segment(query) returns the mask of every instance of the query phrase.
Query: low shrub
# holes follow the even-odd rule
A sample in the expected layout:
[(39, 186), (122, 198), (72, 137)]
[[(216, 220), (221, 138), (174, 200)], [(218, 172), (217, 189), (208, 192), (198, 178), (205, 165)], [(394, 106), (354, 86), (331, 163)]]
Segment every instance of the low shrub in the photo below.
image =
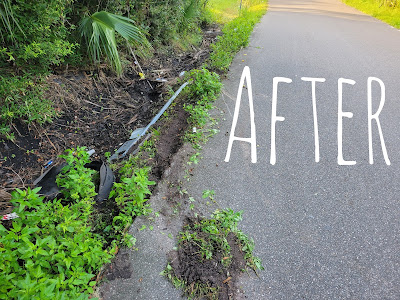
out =
[(14, 137), (10, 127), (12, 123), (18, 120), (24, 120), (29, 124), (34, 123), (42, 124), (53, 119), (56, 115), (56, 113), (52, 106), (51, 101), (43, 97), (45, 86), (44, 81), (41, 77), (37, 77), (27, 74), (28, 75), (16, 76), (0, 76), (0, 135), (10, 139)]
[(55, 180), (62, 189), (62, 197), (46, 202), (40, 194), (40, 188), (22, 190), (18, 189), (13, 193), (11, 202), (15, 207), (14, 211), (20, 217), (13, 220), (11, 227), (7, 229), (0, 223), (0, 282), (0, 299), (88, 299), (96, 284), (97, 275), (104, 264), (110, 261), (116, 251), (116, 247), (123, 243), (132, 245), (135, 239), (125, 232), (135, 216), (150, 213), (145, 201), (150, 192), (148, 187), (155, 183), (148, 180), (148, 169), (139, 169), (134, 171), (131, 177), (124, 178), (122, 184), (115, 183), (111, 198), (108, 202), (114, 202), (118, 209), (109, 224), (99, 223), (98, 219), (103, 219), (96, 210), (94, 199), (96, 195), (94, 182), (95, 172), (84, 166), (90, 160), (85, 148), (69, 149), (63, 157), (67, 164)]

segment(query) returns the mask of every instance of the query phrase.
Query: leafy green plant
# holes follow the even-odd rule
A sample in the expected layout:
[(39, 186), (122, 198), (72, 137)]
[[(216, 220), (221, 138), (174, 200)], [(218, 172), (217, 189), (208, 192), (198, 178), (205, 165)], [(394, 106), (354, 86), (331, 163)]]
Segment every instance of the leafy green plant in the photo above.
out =
[(12, 195), (12, 202), (15, 207), (14, 212), (18, 212), (19, 218), (13, 220), (12, 227), (8, 230), (0, 223), (0, 266), (2, 270), (0, 277), (2, 284), (0, 288), (0, 299), (88, 299), (89, 294), (93, 292), (94, 280), (96, 273), (104, 263), (109, 262), (111, 255), (107, 250), (103, 250), (103, 240), (91, 232), (88, 211), (92, 210), (91, 202), (82, 201), (65, 206), (61, 204), (61, 200), (57, 200), (46, 202), (38, 194), (40, 187), (33, 190), (29, 189), (24, 191), (17, 189)]
[(115, 197), (115, 201), (120, 208), (127, 214), (134, 216), (138, 216), (148, 214), (150, 211), (148, 207), (150, 206), (144, 203), (147, 201), (146, 196), (150, 195), (151, 193), (148, 186), (156, 184), (148, 179), (148, 173), (149, 169), (145, 168), (141, 168), (143, 169), (136, 170), (133, 176), (129, 178), (123, 178), (121, 183), (114, 183), (114, 189), (110, 192), (110, 197)]
[(11, 130), (11, 124), (16, 120), (24, 120), (29, 124), (34, 123), (42, 124), (51, 121), (56, 115), (51, 102), (43, 97), (44, 89), (43, 80), (40, 78), (34, 78), (28, 74), (23, 76), (15, 76), (11, 77), (7, 76), (0, 76), (0, 136), (4, 136), (9, 139), (13, 138)]
[(200, 69), (196, 69), (192, 70), (185, 76), (185, 80), (189, 80), (190, 84), (188, 87), (188, 97), (191, 99), (195, 99), (202, 104), (211, 103), (216, 100), (221, 90), (222, 86), (219, 75), (204, 68)]
[(66, 155), (61, 155), (60, 157), (65, 159), (67, 165), (62, 169), (56, 180), (58, 186), (63, 188), (62, 192), (65, 198), (66, 199), (75, 201), (84, 199), (88, 200), (94, 198), (96, 194), (95, 190), (95, 186), (93, 182), (93, 176), (95, 171), (84, 166), (91, 161), (85, 147), (79, 147), (76, 149), (66, 149)]
[(197, 152), (195, 153), (190, 157), (188, 162), (186, 163), (189, 165), (194, 164), (198, 164), (199, 160), (201, 157), (199, 159), (200, 154), (201, 156), (200, 152)]
[(215, 191), (213, 190), (207, 190), (209, 189), (205, 190), (202, 193), (202, 198), (204, 199), (209, 198), (210, 200), (214, 200)]
[(156, 153), (155, 143), (154, 139), (147, 139), (149, 140), (145, 140), (141, 146), (141, 150), (144, 151), (148, 154), (150, 158), (154, 158)]
[(114, 183), (113, 189), (110, 194), (110, 199), (113, 199), (117, 210), (115, 214), (110, 216), (108, 213), (99, 215), (94, 224), (95, 231), (104, 236), (108, 242), (114, 245), (121, 243), (130, 247), (135, 244), (135, 238), (125, 232), (132, 223), (135, 217), (142, 215), (147, 215), (152, 212), (147, 203), (147, 196), (151, 194), (149, 187), (150, 186), (155, 184), (155, 182), (148, 180), (148, 168), (135, 169), (130, 177), (122, 177), (121, 183)]
[(40, 188), (14, 191), (12, 201), (20, 218), (13, 220), (12, 227), (8, 230), (0, 224), (0, 268), (5, 271), (0, 273), (0, 280), (4, 283), (0, 287), (0, 299), (88, 299), (89, 294), (93, 293), (96, 275), (103, 264), (109, 262), (116, 248), (120, 243), (131, 246), (135, 243), (135, 238), (125, 232), (136, 216), (151, 213), (146, 197), (151, 194), (149, 188), (155, 182), (148, 180), (148, 168), (136, 169), (131, 177), (123, 177), (122, 183), (115, 183), (111, 196), (118, 208), (118, 213), (107, 223), (102, 223), (103, 216), (94, 210), (95, 187), (93, 181), (94, 171), (85, 167), (90, 157), (83, 146), (76, 149), (68, 149), (63, 157), (67, 163), (55, 181), (62, 189), (63, 198), (45, 202), (39, 194)]
[(128, 18), (103, 11), (99, 11), (83, 19), (80, 24), (79, 29), (83, 38), (87, 46), (89, 57), (96, 63), (100, 62), (101, 57), (105, 55), (118, 76), (122, 74), (122, 67), (120, 58), (117, 47), (117, 43), (115, 37), (115, 32), (117, 32), (130, 43), (136, 43), (143, 44), (147, 42), (143, 34), (138, 27), (134, 26), (134, 21)]

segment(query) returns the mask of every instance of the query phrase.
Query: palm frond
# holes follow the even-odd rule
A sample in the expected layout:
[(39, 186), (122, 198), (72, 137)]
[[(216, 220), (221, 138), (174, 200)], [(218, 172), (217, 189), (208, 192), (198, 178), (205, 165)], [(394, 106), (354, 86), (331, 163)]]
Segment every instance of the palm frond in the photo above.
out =
[(103, 11), (100, 11), (82, 20), (79, 29), (82, 36), (85, 40), (88, 48), (88, 54), (95, 63), (98, 63), (103, 55), (105, 55), (118, 76), (122, 74), (122, 69), (120, 57), (117, 48), (117, 44), (115, 38), (115, 32), (117, 32), (130, 43), (147, 44), (147, 40), (138, 27), (134, 26), (134, 21), (130, 19)]

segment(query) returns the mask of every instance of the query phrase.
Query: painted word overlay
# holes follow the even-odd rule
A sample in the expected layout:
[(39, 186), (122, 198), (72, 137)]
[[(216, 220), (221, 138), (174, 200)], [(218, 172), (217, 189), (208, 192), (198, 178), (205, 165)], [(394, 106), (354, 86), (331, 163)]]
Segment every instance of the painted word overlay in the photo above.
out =
[[(225, 162), (229, 162), (234, 141), (239, 141), (251, 143), (251, 162), (256, 164), (257, 160), (256, 130), (254, 116), (254, 110), (250, 69), (247, 65), (243, 71), (241, 77), (235, 107), (231, 130), (225, 160)], [(368, 94), (367, 98), (368, 108), (368, 130), (369, 152), (369, 163), (374, 164), (372, 140), (372, 121), (375, 121), (378, 131), (384, 160), (387, 165), (391, 164), (388, 156), (379, 117), (385, 103), (385, 85), (379, 78), (373, 77), (368, 77)], [(355, 85), (355, 81), (350, 79), (338, 78), (338, 108), (337, 131), (337, 140), (338, 150), (337, 161), (338, 165), (355, 165), (357, 161), (346, 161), (343, 157), (342, 141), (343, 135), (343, 118), (353, 118), (353, 112), (344, 112), (342, 108), (343, 100), (343, 84)], [(276, 143), (275, 139), (276, 133), (276, 122), (283, 122), (286, 118), (277, 115), (277, 105), (278, 83), (291, 83), (293, 79), (282, 77), (273, 77), (273, 84), (271, 123), (270, 164), (275, 165), (276, 161)], [(243, 88), (245, 81), (247, 86), (250, 115), (250, 125), (251, 133), (249, 138), (235, 136), (235, 131), (239, 115)], [(314, 131), (315, 157), (315, 162), (320, 162), (318, 123), (316, 101), (316, 83), (322, 83), (327, 80), (324, 78), (302, 77), (300, 80), (311, 83)], [(379, 106), (376, 112), (372, 112), (372, 82), (376, 82), (380, 85), (381, 98)]]

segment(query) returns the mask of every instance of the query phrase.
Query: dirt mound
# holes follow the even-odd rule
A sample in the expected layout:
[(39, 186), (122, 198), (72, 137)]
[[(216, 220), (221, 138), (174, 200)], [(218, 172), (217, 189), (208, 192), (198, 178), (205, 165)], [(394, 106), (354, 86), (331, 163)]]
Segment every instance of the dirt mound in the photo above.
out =
[[(184, 293), (195, 299), (217, 299), (224, 300), (235, 299), (235, 295), (238, 293), (237, 278), (247, 266), (244, 254), (241, 250), (241, 244), (235, 233), (229, 232), (226, 236), (226, 241), (229, 246), (229, 250), (227, 255), (227, 249), (223, 249), (222, 244), (212, 238), (209, 233), (204, 231), (204, 227), (200, 224), (203, 219), (190, 217), (186, 219), (183, 229), (185, 231), (181, 234), (179, 247), (177, 251), (173, 251), (168, 254), (168, 261), (172, 271), (177, 280), (185, 285)], [(207, 258), (204, 257), (205, 249), (212, 249), (212, 254)]]

